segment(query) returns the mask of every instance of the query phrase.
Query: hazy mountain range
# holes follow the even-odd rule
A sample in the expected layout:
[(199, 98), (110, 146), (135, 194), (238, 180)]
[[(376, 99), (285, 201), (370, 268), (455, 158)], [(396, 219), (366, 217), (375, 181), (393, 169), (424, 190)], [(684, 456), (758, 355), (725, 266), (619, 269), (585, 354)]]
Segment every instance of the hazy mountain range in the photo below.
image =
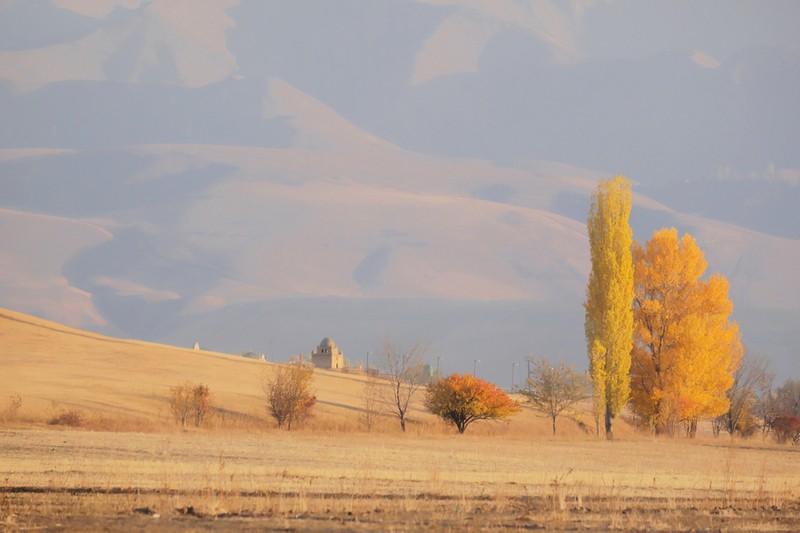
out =
[(513, 365), (532, 352), (585, 367), (582, 306), (589, 265), (584, 219), (597, 181), (622, 172), (636, 182), (632, 227), (641, 241), (663, 225), (691, 232), (705, 251), (710, 268), (729, 277), (737, 319), (749, 350), (770, 355), (780, 374), (800, 375), (797, 351), (800, 341), (800, 33), (800, 5), (790, 1), (673, 3), (426, 0), (261, 1), (15, 0), (0, 3), (0, 306), (106, 333), (232, 352), (251, 350), (279, 359), (310, 350), (325, 336), (333, 337), (353, 363), (378, 350), (384, 333), (403, 343), (430, 340), (429, 359), (447, 371), (472, 371), (509, 386)]

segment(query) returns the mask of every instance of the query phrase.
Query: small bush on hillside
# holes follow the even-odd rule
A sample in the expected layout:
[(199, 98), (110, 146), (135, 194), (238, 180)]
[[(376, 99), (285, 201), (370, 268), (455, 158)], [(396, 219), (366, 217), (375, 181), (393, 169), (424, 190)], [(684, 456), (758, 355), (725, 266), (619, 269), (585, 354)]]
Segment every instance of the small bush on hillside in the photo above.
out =
[(75, 409), (64, 411), (62, 411), (55, 415), (49, 422), (50, 425), (57, 425), (73, 427), (78, 427), (82, 425), (84, 421), (82, 413)]
[(170, 408), (175, 420), (180, 423), (184, 429), (191, 420), (197, 428), (201, 427), (211, 411), (213, 396), (208, 386), (203, 384), (194, 384), (189, 382), (185, 382), (170, 388), (171, 400)]
[(9, 420), (16, 418), (22, 405), (22, 398), (18, 393), (10, 395), (8, 404), (5, 411), (5, 418)]

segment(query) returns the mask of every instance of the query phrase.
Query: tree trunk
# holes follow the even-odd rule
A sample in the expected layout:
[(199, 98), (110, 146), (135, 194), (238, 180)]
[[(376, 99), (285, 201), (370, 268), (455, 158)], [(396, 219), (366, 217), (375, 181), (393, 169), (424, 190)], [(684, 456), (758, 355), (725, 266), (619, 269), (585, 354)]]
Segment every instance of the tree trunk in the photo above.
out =
[[(688, 435), (690, 439), (694, 439), (696, 437), (697, 427), (697, 420), (698, 419), (694, 418), (689, 421), (689, 426)], [(731, 433), (731, 437), (733, 437), (733, 433)]]
[(600, 438), (600, 417), (599, 413), (596, 410), (594, 418), (595, 418), (596, 438), (599, 440)]
[(613, 440), (613, 433), (612, 429), (614, 417), (613, 416), (608, 408), (606, 408), (605, 417), (605, 422), (606, 440)]
[(406, 431), (406, 423), (404, 415), (400, 415), (400, 422), (403, 433), (404, 432)]
[(555, 437), (556, 431), (556, 416), (552, 416), (552, 428), (553, 434)]

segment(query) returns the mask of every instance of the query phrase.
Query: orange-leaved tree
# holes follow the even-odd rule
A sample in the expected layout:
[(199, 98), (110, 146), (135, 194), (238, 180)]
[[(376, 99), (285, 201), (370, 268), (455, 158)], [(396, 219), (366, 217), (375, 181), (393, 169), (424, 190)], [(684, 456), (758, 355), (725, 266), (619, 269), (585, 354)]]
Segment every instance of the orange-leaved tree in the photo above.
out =
[(459, 432), (463, 434), (468, 426), (476, 420), (498, 420), (507, 418), (517, 413), (522, 409), (520, 403), (512, 399), (501, 389), (495, 385), (468, 374), (461, 375), (456, 373), (428, 385), (424, 402), (426, 408), (446, 421), (455, 425)]
[(634, 309), (635, 322), (631, 372), (632, 406), (637, 415), (659, 433), (673, 433), (677, 422), (684, 422), (689, 436), (694, 436), (698, 419), (717, 417), (728, 409), (729, 403), (726, 393), (733, 383), (733, 376), (739, 366), (743, 354), (738, 325), (730, 320), (733, 305), (728, 297), (728, 281), (723, 275), (715, 274), (705, 281), (701, 280), (707, 265), (702, 252), (691, 235), (686, 234), (679, 240), (676, 228), (658, 230), (644, 247), (633, 245), (635, 290)]

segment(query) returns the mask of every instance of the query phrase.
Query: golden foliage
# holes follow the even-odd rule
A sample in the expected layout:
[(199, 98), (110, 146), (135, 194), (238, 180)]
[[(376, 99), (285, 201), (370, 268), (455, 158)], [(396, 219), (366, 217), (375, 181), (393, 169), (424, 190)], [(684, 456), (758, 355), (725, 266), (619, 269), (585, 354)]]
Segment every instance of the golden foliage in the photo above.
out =
[(208, 385), (200, 384), (195, 385), (187, 381), (170, 388), (170, 409), (176, 421), (181, 423), (181, 426), (185, 428), (187, 424), (191, 419), (194, 423), (195, 427), (201, 427), (211, 410), (213, 397)]
[(428, 386), (424, 402), (427, 409), (434, 414), (455, 425), (459, 433), (463, 433), (470, 424), (477, 420), (498, 420), (507, 418), (519, 412), (521, 408), (519, 402), (513, 400), (501, 389), (495, 385), (468, 374), (462, 375), (455, 373)]
[(595, 413), (596, 419), (605, 414), (606, 433), (610, 439), (613, 419), (627, 404), (630, 392), (629, 373), (632, 342), (633, 318), (631, 308), (633, 293), (632, 231), (628, 222), (631, 208), (631, 182), (622, 175), (600, 183), (592, 201), (587, 222), (592, 266), (587, 287), (585, 326), (590, 367), (594, 388)]
[(276, 421), (279, 429), (286, 425), (287, 430), (291, 430), (292, 424), (299, 424), (305, 419), (311, 416), (313, 408), (316, 403), (316, 397), (311, 388), (313, 377), (313, 367), (306, 364), (300, 359), (285, 365), (281, 365), (270, 374), (265, 373), (262, 378), (262, 386), (267, 398), (267, 409), (269, 413)]
[(706, 281), (700, 281), (707, 265), (702, 252), (691, 235), (686, 234), (679, 241), (677, 229), (658, 230), (644, 248), (634, 245), (636, 293), (634, 304), (635, 324), (631, 374), (633, 407), (638, 416), (661, 432), (673, 432), (676, 421), (686, 423), (691, 435), (698, 419), (715, 417), (728, 410), (729, 402), (726, 393), (733, 383), (733, 375), (740, 363), (743, 354), (738, 325), (729, 319), (733, 306), (728, 297), (728, 282), (724, 276), (715, 273)]

